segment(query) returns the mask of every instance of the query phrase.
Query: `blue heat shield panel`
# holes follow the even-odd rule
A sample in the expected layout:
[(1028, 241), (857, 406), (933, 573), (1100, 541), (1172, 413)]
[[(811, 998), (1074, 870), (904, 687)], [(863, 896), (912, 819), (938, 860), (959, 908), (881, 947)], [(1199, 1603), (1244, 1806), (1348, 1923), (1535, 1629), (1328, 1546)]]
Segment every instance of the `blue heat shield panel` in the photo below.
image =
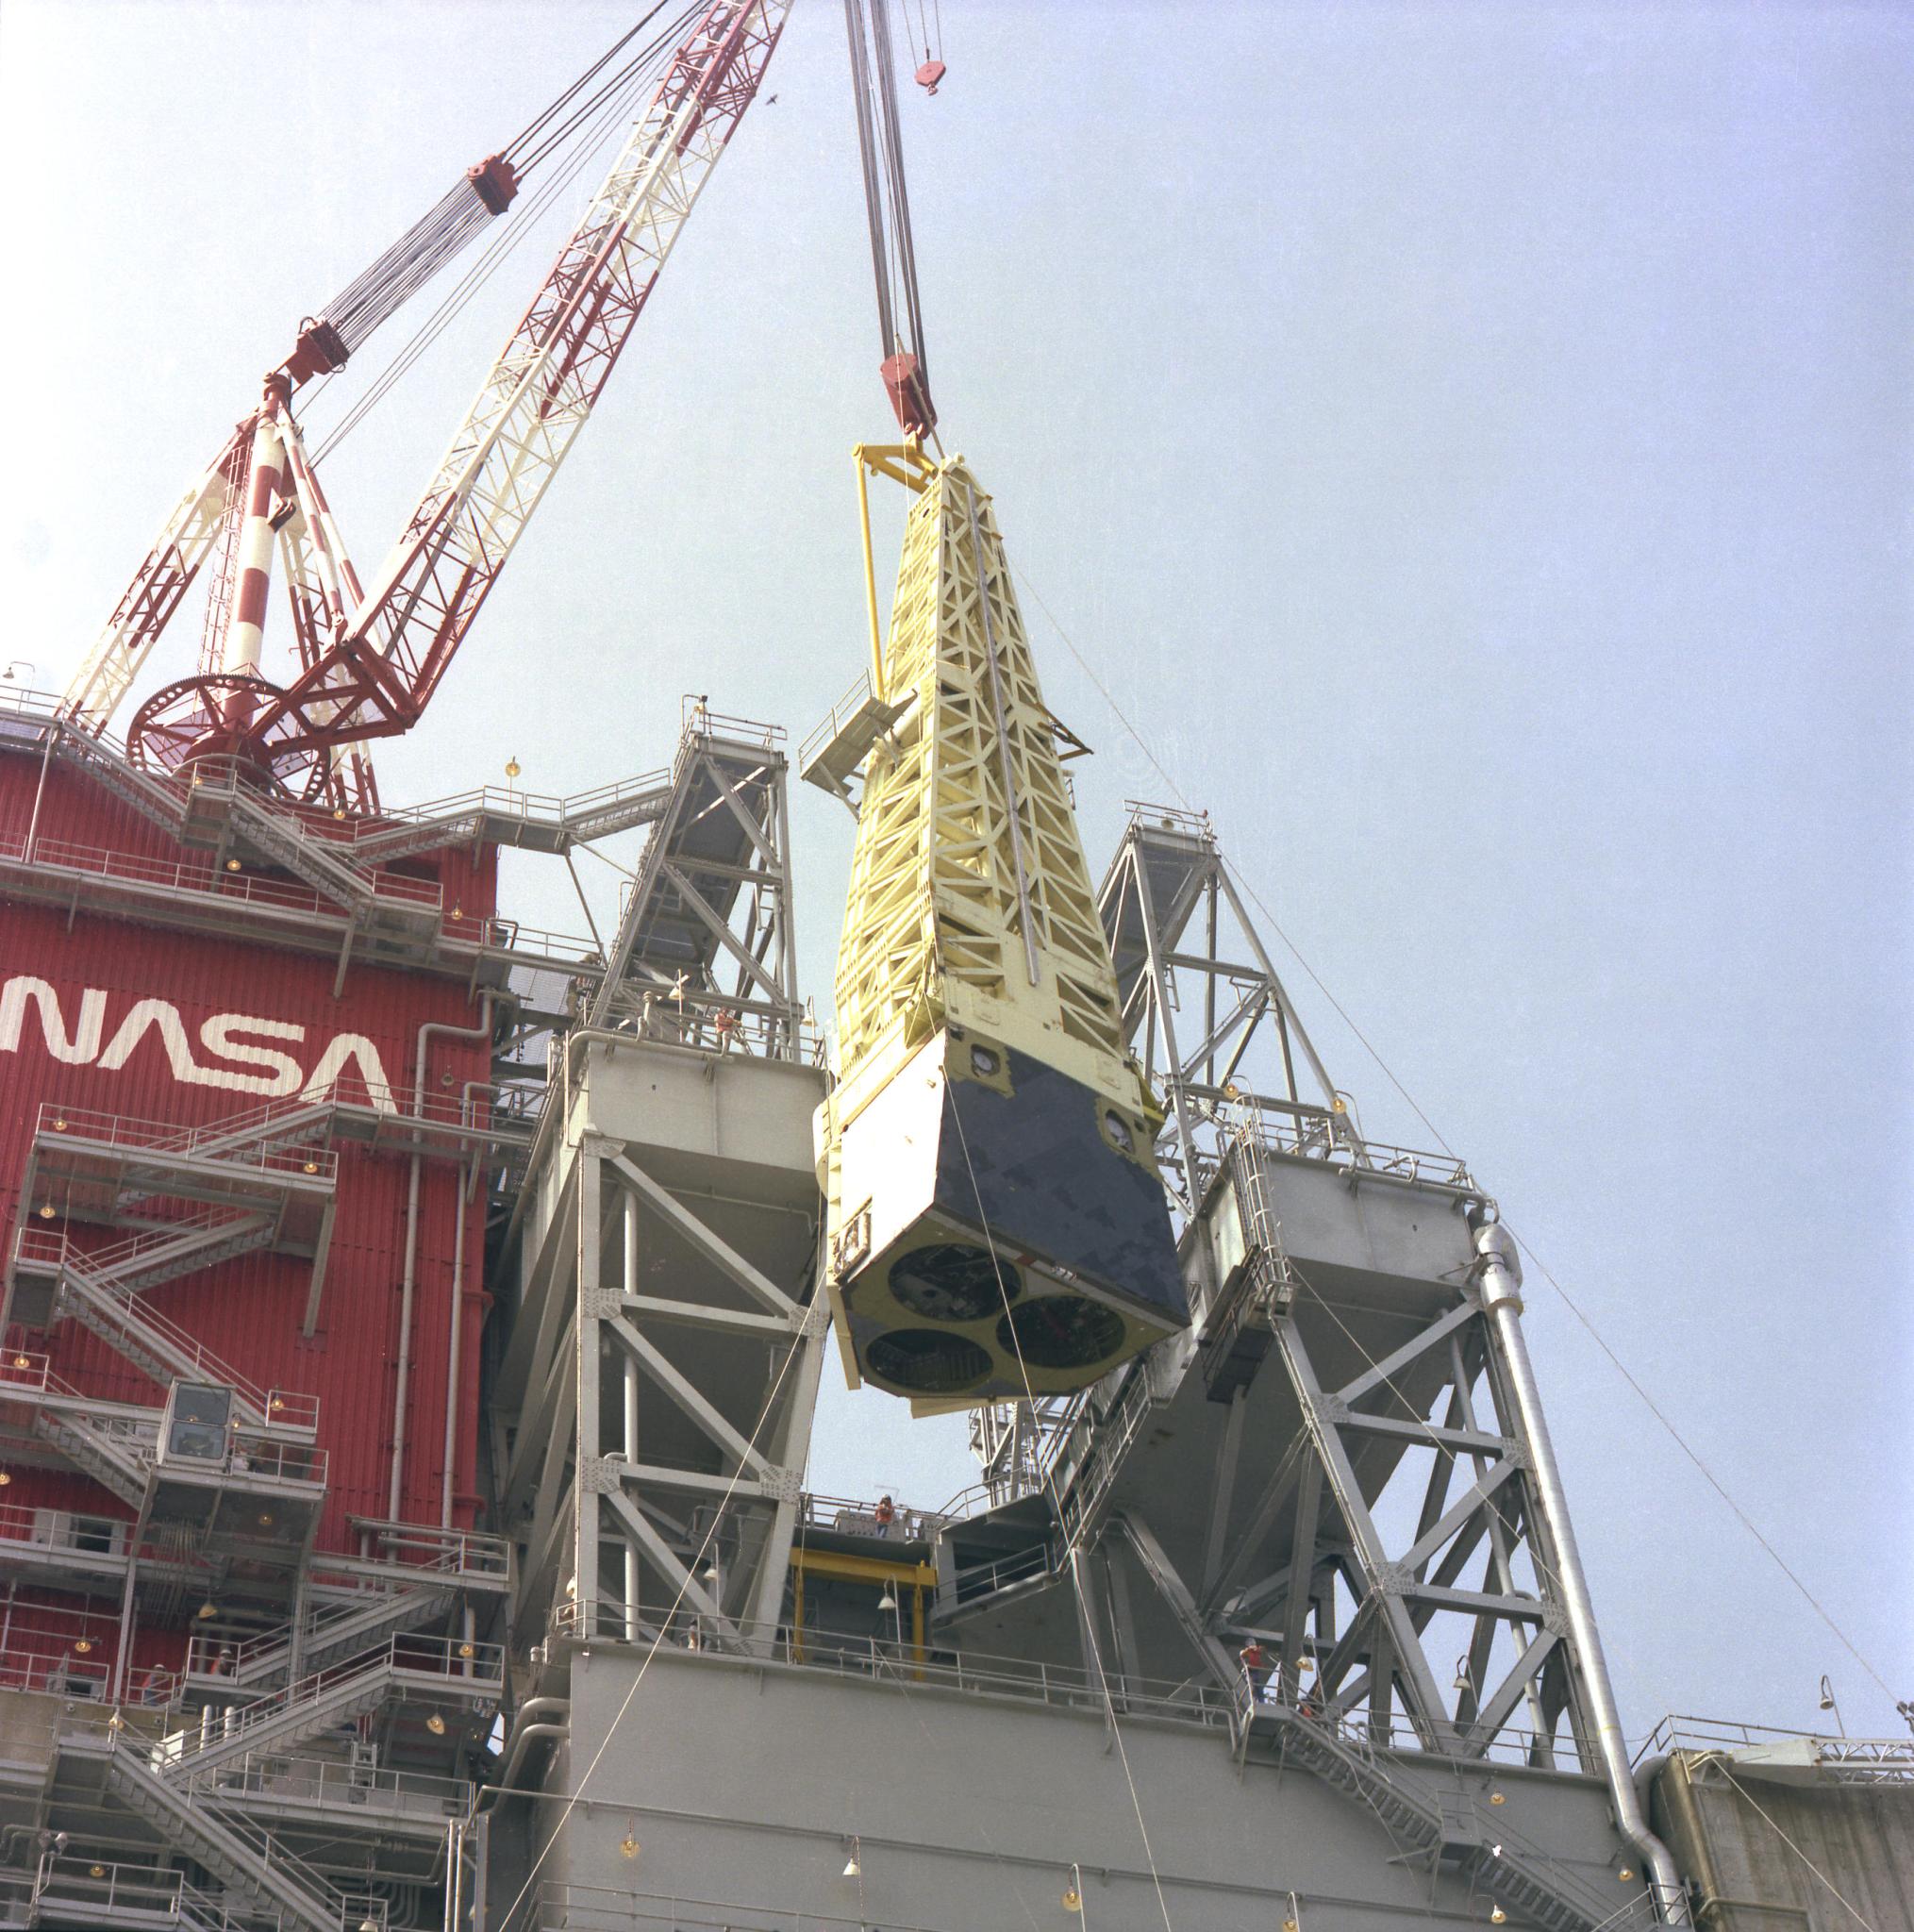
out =
[(938, 1158), (937, 1206), (952, 1217), (989, 1230), (1000, 1254), (1030, 1253), (1069, 1282), (1073, 1276), (1126, 1299), (1173, 1325), (1187, 1323), (1188, 1309), (1163, 1190), (1139, 1123), (1116, 1123), (1115, 1133), (1131, 1137), (1134, 1154), (1114, 1143), (1105, 1118), (1114, 1110), (1098, 1093), (1032, 1056), (1011, 1049), (1007, 1053), (1012, 1092), (977, 1079), (954, 1075), (945, 1081)]

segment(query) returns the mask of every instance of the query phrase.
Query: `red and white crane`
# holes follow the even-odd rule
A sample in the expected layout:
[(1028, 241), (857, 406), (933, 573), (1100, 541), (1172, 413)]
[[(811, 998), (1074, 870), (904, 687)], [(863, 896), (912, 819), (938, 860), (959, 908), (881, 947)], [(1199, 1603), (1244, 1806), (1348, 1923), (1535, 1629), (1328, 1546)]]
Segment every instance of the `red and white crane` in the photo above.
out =
[[(81, 730), (104, 733), (196, 575), (216, 558), (197, 672), (163, 686), (139, 708), (126, 732), (131, 754), (147, 768), (172, 772), (208, 757), (235, 759), (278, 791), (341, 809), (376, 808), (365, 742), (408, 730), (424, 711), (522, 532), (600, 395), (692, 206), (760, 84), (791, 0), (713, 0), (678, 18), (683, 34), (649, 103), (457, 430), (396, 545), (368, 586), (354, 568), (306, 449), (291, 400), (304, 382), (340, 367), (374, 326), (517, 192), (510, 156), (492, 156), (300, 336), (293, 354), (266, 378), (262, 399), (172, 513), (64, 699), (65, 716)], [(264, 625), (275, 559), (291, 599), (295, 662), (282, 683), (264, 675)]]

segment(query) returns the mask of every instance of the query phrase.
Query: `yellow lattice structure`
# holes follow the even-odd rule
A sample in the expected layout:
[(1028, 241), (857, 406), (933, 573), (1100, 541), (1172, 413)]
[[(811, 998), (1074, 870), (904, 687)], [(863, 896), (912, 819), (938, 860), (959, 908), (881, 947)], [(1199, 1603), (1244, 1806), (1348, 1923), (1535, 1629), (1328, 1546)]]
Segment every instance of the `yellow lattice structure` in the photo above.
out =
[(1188, 1318), (1153, 1142), (1160, 1118), (1125, 1047), (1116, 982), (1058, 754), (1056, 722), (1044, 704), (990, 500), (960, 458), (935, 464), (912, 449), (859, 452), (860, 464), (913, 488), (888, 646), (879, 647), (873, 594), (873, 691), (822, 758), (836, 790), (861, 756), (865, 781), (836, 988), (840, 1080), (819, 1114), (820, 1174), (827, 1197), (828, 1287), (846, 1371), (932, 1407), (1081, 1388)]
[(883, 697), (913, 700), (867, 770), (836, 991), (840, 1065), (851, 1108), (872, 1072), (878, 1076), (946, 1021), (979, 1027), (1132, 1108), (1141, 1101), (1139, 1077), (1126, 1061), (1114, 974), (1055, 740), (990, 500), (959, 457), (920, 472), (921, 487), (909, 514), (883, 671)]

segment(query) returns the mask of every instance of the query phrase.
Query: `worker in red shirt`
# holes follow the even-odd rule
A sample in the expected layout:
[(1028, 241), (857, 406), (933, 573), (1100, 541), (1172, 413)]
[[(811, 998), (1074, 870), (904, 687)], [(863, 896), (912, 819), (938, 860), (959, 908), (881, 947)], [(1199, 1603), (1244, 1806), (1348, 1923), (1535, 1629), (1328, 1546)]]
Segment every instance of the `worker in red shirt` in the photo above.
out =
[(894, 1506), (890, 1495), (885, 1494), (878, 1502), (874, 1509), (875, 1534), (880, 1537), (890, 1537), (895, 1514)]
[(1245, 1673), (1251, 1704), (1255, 1704), (1260, 1699), (1267, 1664), (1266, 1655), (1259, 1640), (1253, 1635), (1240, 1650), (1239, 1657)]

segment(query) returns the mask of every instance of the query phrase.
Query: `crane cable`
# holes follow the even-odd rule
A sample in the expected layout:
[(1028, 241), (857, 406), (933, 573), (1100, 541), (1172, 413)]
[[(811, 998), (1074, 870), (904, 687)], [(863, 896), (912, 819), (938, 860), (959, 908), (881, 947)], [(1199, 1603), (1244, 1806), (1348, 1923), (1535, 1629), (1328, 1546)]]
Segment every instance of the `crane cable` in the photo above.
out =
[[(661, 54), (670, 47), (690, 19), (704, 10), (701, 3), (683, 9), (620, 74), (616, 90), (602, 90), (594, 97), (589, 122), (575, 116), (567, 124), (574, 140), (555, 170), (545, 175), (514, 222), (496, 235), (430, 314), (329, 432), (314, 453), (313, 462), (321, 461), (351, 433), (429, 349), (577, 176), (591, 158), (662, 69)], [(312, 391), (315, 401), (332, 378), (328, 377)]]
[(644, 56), (641, 53), (591, 100), (576, 110), (561, 128), (541, 140), (541, 133), (595, 75), (669, 4), (669, 0), (660, 0), (586, 70), (569, 88), (545, 108), (502, 152), (522, 175), (534, 166), (590, 111), (606, 90), (617, 87), (621, 77)]

